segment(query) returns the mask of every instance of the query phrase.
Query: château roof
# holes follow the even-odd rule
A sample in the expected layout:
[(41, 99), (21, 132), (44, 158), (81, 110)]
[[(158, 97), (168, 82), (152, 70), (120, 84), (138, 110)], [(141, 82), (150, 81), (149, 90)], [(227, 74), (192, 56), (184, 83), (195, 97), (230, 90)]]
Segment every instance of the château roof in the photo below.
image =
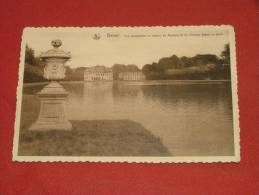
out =
[(112, 69), (107, 67), (98, 65), (99, 66), (87, 67), (85, 71), (88, 72), (112, 72)]

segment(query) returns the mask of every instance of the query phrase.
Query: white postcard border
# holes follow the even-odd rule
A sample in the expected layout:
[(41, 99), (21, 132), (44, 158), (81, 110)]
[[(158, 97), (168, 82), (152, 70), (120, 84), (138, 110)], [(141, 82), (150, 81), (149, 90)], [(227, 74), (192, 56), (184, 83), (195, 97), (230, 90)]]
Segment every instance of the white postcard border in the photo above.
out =
[[(230, 162), (240, 162), (241, 159), (240, 154), (240, 138), (239, 115), (237, 80), (236, 52), (235, 32), (233, 26), (229, 25), (201, 25), (197, 26), (149, 26), (107, 27), (37, 27), (28, 27), (24, 28), (22, 36), (20, 54), (20, 59), (17, 92), (16, 113), (14, 131), (13, 148), (12, 152), (13, 156), (12, 160), (20, 162), (104, 162), (110, 163), (114, 162), (143, 163), (204, 163), (223, 162), (221, 163)], [(56, 30), (66, 31), (67, 30), (83, 30), (88, 28), (95, 29), (107, 29), (107, 30), (115, 28), (146, 28), (146, 30), (154, 28), (173, 29), (173, 28), (185, 30), (192, 28), (193, 29), (199, 29), (206, 30), (219, 28), (223, 28), (229, 31), (230, 45), (231, 75), (231, 79), (233, 114), (234, 138), (234, 142), (235, 156), (183, 156), (161, 157), (157, 156), (153, 157), (146, 157), (118, 156), (120, 157), (113, 156), (109, 157), (97, 156), (18, 156), (18, 150), (19, 134), (22, 96), (23, 78), (24, 69), (25, 49), (25, 43), (26, 45), (25, 37), (26, 31), (31, 30), (35, 31), (44, 29), (49, 31)]]

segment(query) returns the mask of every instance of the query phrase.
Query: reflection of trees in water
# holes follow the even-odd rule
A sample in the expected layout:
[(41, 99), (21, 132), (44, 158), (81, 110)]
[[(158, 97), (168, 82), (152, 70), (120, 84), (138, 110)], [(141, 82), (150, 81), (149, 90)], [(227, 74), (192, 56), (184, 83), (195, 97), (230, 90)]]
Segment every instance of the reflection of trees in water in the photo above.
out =
[(131, 84), (127, 82), (115, 82), (113, 83), (112, 92), (113, 98), (117, 99), (124, 98), (135, 98), (140, 96), (141, 94), (142, 96), (142, 87), (141, 85), (137, 85)]
[(70, 82), (72, 83), (66, 83), (62, 84), (61, 82), (61, 84), (66, 90), (67, 91), (69, 92), (69, 95), (78, 97), (82, 97), (84, 93), (83, 87), (84, 89), (84, 85), (83, 83), (79, 83), (75, 82), (76, 83)]
[(97, 103), (99, 102), (102, 103), (107, 101), (109, 102), (111, 101), (112, 91), (112, 82), (106, 81), (95, 81), (91, 82), (84, 82), (84, 101), (86, 101), (90, 100)]
[(113, 82), (99, 81), (101, 82), (96, 81), (98, 82), (92, 81), (94, 82), (84, 82), (84, 93), (86, 94), (90, 94), (96, 97), (100, 96), (104, 96), (111, 93), (112, 83)]
[[(64, 83), (62, 84), (69, 93), (67, 110), (68, 115), (70, 119), (79, 120), (88, 120), (119, 119), (123, 118), (139, 122), (146, 128), (162, 138), (164, 144), (171, 150), (173, 154), (188, 155), (195, 155), (199, 154), (204, 155), (226, 155), (233, 154), (233, 134), (231, 100), (231, 90), (230, 83), (219, 82), (215, 84), (209, 82), (206, 84), (193, 84), (193, 82), (159, 81), (146, 81), (144, 82), (104, 82)], [(33, 94), (33, 95), (27, 95), (23, 100), (21, 120), (21, 127), (26, 127), (36, 120), (39, 110), (40, 103), (34, 94), (44, 87), (43, 83), (42, 85), (29, 85), (24, 88), (23, 94)], [(24, 126), (25, 122), (29, 124)]]
[(230, 105), (229, 109), (232, 109), (231, 104), (226, 104), (227, 102), (231, 102), (231, 90), (230, 83), (225, 83), (221, 84), (187, 84), (165, 85), (142, 85), (142, 89), (145, 99), (151, 99), (154, 101), (158, 101), (162, 104), (166, 105), (171, 103), (176, 104), (183, 103), (187, 104), (190, 103), (194, 103), (198, 105), (207, 105), (224, 104), (224, 106)]
[[(68, 101), (73, 102), (81, 103), (88, 101), (99, 103), (119, 103), (122, 101), (134, 102), (132, 101), (156, 101), (165, 106), (172, 104), (193, 104), (208, 107), (212, 105), (217, 105), (225, 109), (232, 110), (231, 97), (231, 83), (209, 84), (161, 84), (146, 82), (142, 83), (134, 82), (85, 82), (83, 83), (63, 83), (62, 85), (69, 93)], [(29, 94), (34, 95), (41, 90), (47, 84), (41, 84), (37, 85), (25, 86), (23, 89), (23, 94)]]

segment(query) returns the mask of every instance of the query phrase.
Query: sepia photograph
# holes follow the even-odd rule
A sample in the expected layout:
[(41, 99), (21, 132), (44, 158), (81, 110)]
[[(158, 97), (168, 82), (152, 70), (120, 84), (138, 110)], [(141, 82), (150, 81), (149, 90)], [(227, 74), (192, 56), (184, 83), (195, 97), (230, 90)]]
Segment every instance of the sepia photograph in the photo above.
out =
[(237, 94), (235, 35), (233, 27), (228, 25), (216, 26), (205, 26), (140, 27), (91, 27), (75, 28), (71, 27), (59, 28), (25, 28), (22, 36), (19, 73), (19, 81), (17, 89), (17, 101), (13, 150), (13, 161), (51, 161), (75, 162), (79, 161), (88, 162), (147, 162), (151, 163), (170, 162), (240, 162), (239, 129), (239, 114)]

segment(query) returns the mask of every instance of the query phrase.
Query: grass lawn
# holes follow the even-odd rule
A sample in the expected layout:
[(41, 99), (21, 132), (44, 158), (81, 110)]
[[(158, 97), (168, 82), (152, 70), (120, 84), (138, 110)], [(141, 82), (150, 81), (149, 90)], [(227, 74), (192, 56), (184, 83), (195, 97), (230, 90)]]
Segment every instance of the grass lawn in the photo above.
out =
[(166, 147), (162, 143), (160, 139), (152, 134), (140, 124), (136, 122), (128, 120), (95, 120), (71, 121), (73, 127), (72, 131), (55, 131), (55, 130), (44, 132), (37, 132), (29, 131), (28, 129), (32, 123), (36, 120), (39, 110), (39, 100), (32, 95), (23, 95), (22, 110), (19, 143), (18, 155), (33, 156), (56, 156), (60, 155), (73, 156), (169, 156), (171, 155)]

